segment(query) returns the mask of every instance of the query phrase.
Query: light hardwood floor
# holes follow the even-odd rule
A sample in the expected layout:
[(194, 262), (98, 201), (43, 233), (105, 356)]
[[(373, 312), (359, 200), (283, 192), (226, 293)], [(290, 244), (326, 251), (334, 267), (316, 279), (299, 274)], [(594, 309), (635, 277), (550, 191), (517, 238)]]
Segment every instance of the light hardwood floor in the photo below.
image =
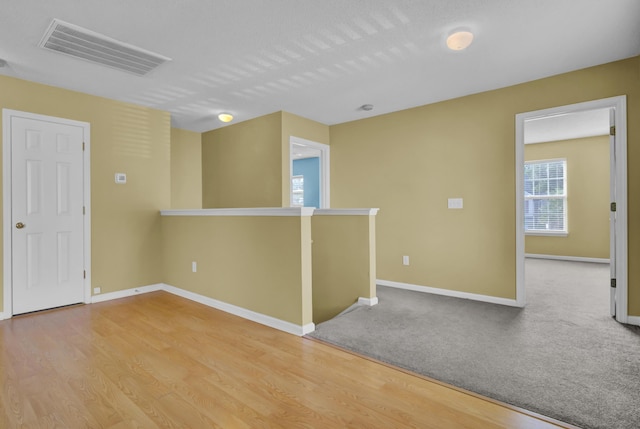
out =
[(97, 304), (77, 306), (17, 317), (0, 322), (0, 428), (314, 428), (475, 428), (545, 429), (562, 427), (317, 342), (287, 334), (163, 292), (153, 293)]

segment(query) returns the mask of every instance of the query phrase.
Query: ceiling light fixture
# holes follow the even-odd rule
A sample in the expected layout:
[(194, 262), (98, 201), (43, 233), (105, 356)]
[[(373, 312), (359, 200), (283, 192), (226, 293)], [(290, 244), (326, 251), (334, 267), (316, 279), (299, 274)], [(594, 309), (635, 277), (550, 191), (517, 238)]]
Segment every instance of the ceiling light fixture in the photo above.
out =
[(227, 123), (232, 121), (234, 117), (233, 116), (232, 114), (228, 113), (221, 113), (218, 115), (218, 119), (222, 122)]
[(473, 42), (474, 36), (471, 32), (467, 31), (456, 31), (447, 38), (446, 43), (449, 49), (456, 51), (464, 50)]
[(371, 104), (365, 104), (361, 106), (360, 109), (364, 111), (369, 111), (373, 110), (373, 107), (375, 107)]

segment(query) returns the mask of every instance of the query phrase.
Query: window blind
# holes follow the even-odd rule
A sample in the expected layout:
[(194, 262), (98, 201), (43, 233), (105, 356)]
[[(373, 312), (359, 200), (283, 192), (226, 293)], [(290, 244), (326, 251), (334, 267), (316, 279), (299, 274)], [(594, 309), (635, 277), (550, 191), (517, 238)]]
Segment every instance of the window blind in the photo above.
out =
[(561, 160), (529, 161), (525, 163), (524, 176), (524, 205), (525, 203), (524, 214), (525, 231), (536, 232), (567, 232), (566, 202), (567, 198), (566, 179), (566, 160)]

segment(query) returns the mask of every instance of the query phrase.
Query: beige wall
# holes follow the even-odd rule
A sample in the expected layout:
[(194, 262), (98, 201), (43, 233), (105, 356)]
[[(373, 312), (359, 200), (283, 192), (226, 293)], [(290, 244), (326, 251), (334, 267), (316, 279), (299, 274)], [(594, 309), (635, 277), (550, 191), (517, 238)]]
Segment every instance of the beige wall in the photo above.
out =
[(610, 197), (609, 182), (609, 136), (594, 137), (536, 144), (525, 145), (525, 161), (565, 158), (567, 163), (567, 215), (568, 235), (564, 237), (526, 235), (525, 240), (525, 253), (537, 254), (609, 259), (609, 209)]
[[(519, 113), (625, 94), (628, 98), (629, 226), (629, 313), (640, 316), (640, 266), (631, 263), (640, 255), (640, 177), (640, 169), (632, 167), (640, 161), (640, 127), (634, 119), (640, 114), (640, 60), (636, 58), (573, 72), (514, 86), (330, 127), (331, 147), (332, 207), (381, 207), (377, 222), (377, 245), (378, 278), (388, 280), (515, 299), (515, 115)], [(464, 197), (464, 210), (447, 210), (447, 200), (451, 197)], [(402, 266), (402, 254), (411, 256), (411, 266)]]
[[(159, 210), (168, 207), (170, 203), (170, 118), (169, 113), (12, 78), (0, 76), (0, 107), (87, 122), (91, 123), (91, 164), (92, 266), (92, 287), (101, 287), (103, 293), (162, 282), (159, 263), (161, 242)], [(127, 185), (114, 184), (114, 174), (118, 172), (127, 174)]]
[(318, 143), (330, 145), (329, 126), (283, 111), (282, 114), (282, 173), (282, 207), (290, 207), (290, 137), (298, 137)]
[(359, 297), (371, 298), (376, 296), (375, 237), (375, 216), (341, 216), (331, 215), (327, 216), (313, 215), (312, 221), (313, 255), (313, 321), (317, 324), (332, 318), (356, 302)]
[(175, 128), (171, 128), (171, 208), (176, 209), (195, 209), (202, 208), (202, 133), (179, 129)]
[(289, 143), (290, 135), (329, 145), (329, 126), (287, 112), (281, 111), (204, 133), (202, 137), (202, 174), (203, 208), (244, 207), (288, 207), (290, 203), (290, 156)]
[(281, 111), (269, 115), (227, 126), (202, 134), (202, 188), (203, 196), (202, 205), (206, 208), (282, 207)]
[[(301, 326), (312, 322), (311, 285), (311, 228), (310, 217), (196, 216), (162, 216), (163, 240), (163, 279), (167, 284)], [(192, 261), (197, 262), (197, 273), (192, 273)]]

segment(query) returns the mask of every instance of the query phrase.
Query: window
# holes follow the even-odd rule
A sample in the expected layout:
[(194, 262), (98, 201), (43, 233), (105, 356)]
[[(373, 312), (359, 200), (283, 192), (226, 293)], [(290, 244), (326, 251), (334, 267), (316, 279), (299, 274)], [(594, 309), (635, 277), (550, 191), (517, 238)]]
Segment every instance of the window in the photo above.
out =
[(291, 190), (292, 188), (291, 205), (294, 207), (304, 207), (304, 176), (300, 175), (296, 176), (292, 176), (292, 185)]
[(566, 159), (557, 160), (531, 161), (525, 163), (524, 174), (524, 189), (525, 193), (524, 200), (524, 215), (525, 233), (536, 234), (567, 234), (567, 203), (566, 180)]

